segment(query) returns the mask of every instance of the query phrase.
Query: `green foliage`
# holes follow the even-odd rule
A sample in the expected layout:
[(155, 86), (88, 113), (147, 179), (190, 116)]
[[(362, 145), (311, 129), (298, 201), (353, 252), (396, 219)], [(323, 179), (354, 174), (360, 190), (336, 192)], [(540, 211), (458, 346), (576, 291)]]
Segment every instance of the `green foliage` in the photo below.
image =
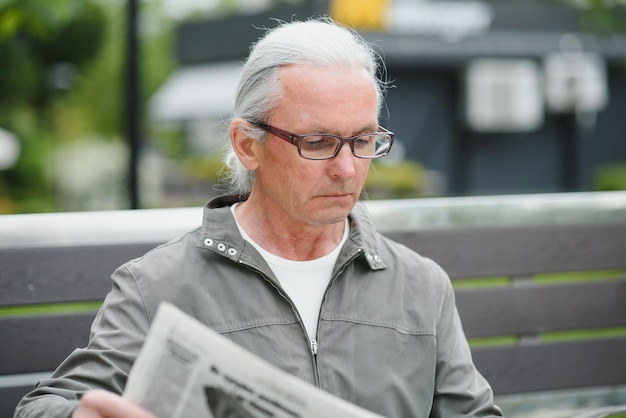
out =
[[(22, 152), (16, 165), (8, 170), (0, 171), (0, 213), (55, 211), (54, 193), (57, 187), (51, 173), (51, 162), (58, 146), (65, 142), (92, 140), (120, 141), (125, 132), (124, 79), (127, 28), (126, 3), (95, 0), (0, 0), (0, 116), (0, 126), (16, 135), (21, 143)], [(141, 75), (143, 99), (147, 100), (162, 83), (174, 66), (172, 42), (172, 23), (167, 22), (154, 2), (143, 2), (141, 13)], [(144, 21), (147, 17), (153, 26), (146, 31)]]
[(186, 158), (183, 162), (183, 167), (188, 176), (192, 179), (197, 180), (204, 180), (211, 183), (215, 183), (219, 181), (220, 173), (224, 168), (221, 156), (218, 152), (210, 155), (205, 158), (191, 157)]
[(3, 0), (0, 4), (0, 41), (5, 41), (21, 34), (27, 34), (30, 39), (42, 39), (49, 38), (57, 28), (61, 26), (72, 17), (74, 4), (65, 0), (51, 0), (47, 1), (27, 0)]
[(0, 205), (0, 213), (7, 213), (46, 212), (54, 210), (52, 191), (49, 180), (47, 169), (47, 161), (52, 145), (52, 141), (49, 134), (33, 122), (36, 118), (32, 111), (26, 107), (13, 111), (17, 122), (15, 131), (20, 136), (22, 151), (16, 165), (5, 172), (0, 172), (0, 195), (4, 196), (4, 205)]
[(167, 158), (174, 160), (183, 160), (187, 157), (188, 149), (184, 130), (177, 127), (175, 128), (167, 128), (154, 125), (153, 128), (154, 132), (151, 136), (152, 145), (158, 150), (160, 154)]
[[(66, 0), (43, 1), (39, 0), (12, 0), (5, 3), (0, 11), (0, 56), (3, 62), (12, 64), (0, 66), (0, 109), (9, 108), (17, 104), (27, 104), (42, 112), (53, 98), (58, 84), (53, 82), (54, 70), (58, 64), (63, 63), (79, 71), (94, 58), (103, 42), (105, 19), (104, 13), (98, 4), (89, 0), (74, 1)], [(7, 124), (4, 119), (0, 123)]]
[(373, 199), (408, 198), (420, 196), (424, 187), (424, 175), (422, 167), (418, 163), (408, 160), (404, 160), (396, 163), (373, 161), (370, 170), (365, 186), (367, 192), (368, 198)]
[(73, 88), (57, 98), (49, 107), (51, 127), (59, 140), (75, 140), (82, 137), (95, 135), (108, 138), (119, 138), (123, 129), (122, 110), (124, 43), (123, 8), (119, 5), (110, 7), (105, 10), (106, 25), (101, 46), (98, 55), (94, 55), (92, 61), (81, 70)]
[(615, 1), (609, 0), (586, 0), (584, 3), (585, 7), (582, 16), (581, 28), (601, 33), (608, 34), (618, 32), (626, 32), (626, 9), (625, 5)]
[(95, 59), (104, 40), (106, 16), (103, 9), (96, 3), (88, 1), (73, 2), (74, 8), (72, 16), (68, 19), (55, 31), (54, 36), (49, 37), (37, 44), (37, 54), (45, 63), (66, 62), (72, 63), (80, 68), (84, 64), (88, 63)]
[(626, 190), (626, 163), (617, 163), (613, 164), (607, 164), (600, 167), (594, 175), (594, 188), (599, 191)]
[(53, 186), (49, 178), (48, 165), (59, 131), (54, 109), (67, 91), (75, 87), (75, 77), (80, 75), (97, 56), (103, 43), (106, 17), (101, 6), (93, 0), (4, 0), (0, 5), (0, 64), (0, 126), (16, 134), (21, 144), (21, 155), (15, 166), (10, 169), (0, 173), (0, 190), (3, 196), (0, 212), (37, 212), (54, 210), (53, 195)]

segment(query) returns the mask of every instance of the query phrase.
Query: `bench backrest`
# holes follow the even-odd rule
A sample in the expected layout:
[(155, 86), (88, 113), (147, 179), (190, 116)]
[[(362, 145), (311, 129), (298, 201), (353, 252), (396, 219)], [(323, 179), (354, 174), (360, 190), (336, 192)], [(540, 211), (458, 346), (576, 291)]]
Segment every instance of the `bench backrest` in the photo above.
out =
[[(506, 394), (557, 389), (626, 384), (626, 223), (609, 223), (560, 226), (541, 226), (518, 228), (470, 229), (388, 234), (417, 251), (438, 261), (455, 280), (457, 304), (467, 337), (474, 343), (472, 350), (476, 365), (491, 383), (496, 394)], [(543, 273), (564, 273), (557, 275), (537, 276)], [(485, 278), (471, 281), (472, 286), (463, 286), (473, 278)]]
[[(94, 246), (0, 249), (0, 307), (4, 307), (10, 314), (0, 317), (0, 376), (13, 376), (0, 381), (0, 417), (12, 416), (12, 411), (21, 397), (32, 389), (34, 379), (38, 378), (38, 373), (46, 373), (55, 369), (74, 348), (86, 346), (89, 330), (99, 303), (111, 288), (110, 276), (114, 269), (126, 261), (142, 254), (156, 244), (105, 244)], [(28, 305), (34, 309), (26, 309), (26, 314), (21, 313)], [(41, 307), (39, 313), (35, 307)]]
[[(455, 281), (458, 308), (478, 367), (499, 394), (626, 383), (626, 226), (626, 221), (516, 227), (485, 227), (386, 233), (392, 238), (439, 262)], [(86, 345), (89, 329), (99, 302), (110, 289), (109, 276), (116, 267), (158, 245), (159, 242), (111, 243), (11, 248), (0, 248), (0, 306), (6, 313), (0, 317), (0, 416), (9, 416), (20, 397), (32, 387), (33, 374), (52, 371), (75, 347)], [(536, 278), (539, 273), (575, 272), (574, 280), (567, 274), (563, 277)], [(23, 306), (40, 307), (41, 314), (36, 309), (23, 313)], [(577, 274), (590, 271), (581, 279)]]

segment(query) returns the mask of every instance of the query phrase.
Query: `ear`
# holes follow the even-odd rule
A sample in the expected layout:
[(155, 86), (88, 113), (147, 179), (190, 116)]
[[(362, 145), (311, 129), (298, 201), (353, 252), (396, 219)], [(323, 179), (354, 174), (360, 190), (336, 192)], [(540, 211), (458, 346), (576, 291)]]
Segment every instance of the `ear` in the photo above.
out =
[(229, 131), (231, 143), (236, 154), (241, 162), (248, 170), (253, 171), (257, 169), (259, 165), (257, 155), (258, 141), (249, 137), (247, 133), (247, 129), (251, 129), (249, 123), (241, 119), (236, 119), (231, 122)]

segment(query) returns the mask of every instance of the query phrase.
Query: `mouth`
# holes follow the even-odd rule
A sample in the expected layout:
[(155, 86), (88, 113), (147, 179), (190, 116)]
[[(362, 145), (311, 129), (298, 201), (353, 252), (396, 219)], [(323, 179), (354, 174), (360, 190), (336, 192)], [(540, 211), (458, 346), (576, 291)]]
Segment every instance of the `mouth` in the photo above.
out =
[(325, 198), (333, 198), (337, 199), (341, 198), (352, 197), (352, 194), (350, 193), (331, 193), (329, 194), (324, 194), (320, 195), (320, 197)]
[(340, 192), (336, 192), (326, 193), (322, 193), (322, 196), (328, 196), (332, 197), (341, 196), (348, 196), (352, 194), (352, 193), (344, 191)]

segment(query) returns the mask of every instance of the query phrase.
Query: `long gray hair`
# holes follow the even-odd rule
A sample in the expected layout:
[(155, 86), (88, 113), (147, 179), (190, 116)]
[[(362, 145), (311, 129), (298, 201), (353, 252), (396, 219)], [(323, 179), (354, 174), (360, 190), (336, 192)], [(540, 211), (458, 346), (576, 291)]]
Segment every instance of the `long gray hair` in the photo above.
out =
[[(385, 83), (380, 77), (382, 63), (374, 49), (355, 32), (340, 26), (327, 17), (302, 21), (283, 23), (268, 31), (253, 47), (243, 67), (237, 89), (233, 119), (266, 122), (276, 105), (280, 92), (279, 87), (278, 71), (281, 66), (295, 64), (313, 64), (332, 67), (365, 67), (371, 75), (377, 90), (379, 111), (384, 97)], [(228, 171), (223, 179), (228, 192), (245, 196), (250, 193), (254, 180), (254, 172), (248, 170), (241, 164), (230, 143), (223, 161)], [(265, 132), (255, 127), (249, 127), (247, 134), (252, 138), (260, 141), (265, 138)]]

